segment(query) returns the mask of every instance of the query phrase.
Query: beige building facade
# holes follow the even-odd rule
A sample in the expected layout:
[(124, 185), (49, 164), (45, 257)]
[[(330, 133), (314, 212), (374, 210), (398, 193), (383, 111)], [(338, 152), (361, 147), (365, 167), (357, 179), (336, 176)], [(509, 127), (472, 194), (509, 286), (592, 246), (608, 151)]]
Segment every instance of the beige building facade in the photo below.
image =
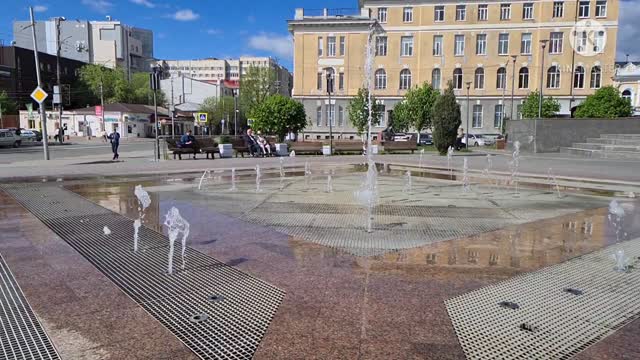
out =
[[(294, 39), (294, 83), (293, 96), (305, 104), (310, 125), (305, 132), (307, 139), (325, 139), (328, 135), (329, 119), (333, 119), (335, 137), (350, 138), (356, 135), (348, 120), (347, 103), (364, 83), (366, 50), (371, 26), (379, 28), (383, 31), (371, 38), (375, 51), (372, 79), (374, 94), (385, 111), (385, 117), (376, 132), (385, 127), (393, 116), (393, 108), (409, 89), (427, 82), (442, 91), (452, 80), (462, 111), (463, 128), (469, 118), (470, 133), (500, 133), (504, 118), (519, 118), (519, 105), (530, 92), (542, 88), (543, 94), (558, 99), (561, 104), (560, 116), (570, 116), (575, 107), (598, 88), (611, 84), (615, 71), (615, 58), (618, 23), (618, 0), (561, 1), (545, 0), (517, 1), (501, 1), (361, 0), (359, 14), (345, 15), (326, 10), (319, 14), (309, 14), (300, 8), (288, 25)], [(326, 73), (335, 74), (334, 92), (330, 103), (326, 91)], [(467, 110), (467, 85), (469, 98)]]

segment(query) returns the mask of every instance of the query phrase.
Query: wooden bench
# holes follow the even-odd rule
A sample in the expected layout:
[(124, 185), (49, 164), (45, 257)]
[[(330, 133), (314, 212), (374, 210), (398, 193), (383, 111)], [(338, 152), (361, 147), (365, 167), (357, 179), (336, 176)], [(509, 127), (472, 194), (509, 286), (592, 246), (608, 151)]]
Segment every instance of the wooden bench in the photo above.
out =
[(214, 138), (207, 137), (203, 138), (199, 138), (195, 141), (197, 142), (197, 146), (199, 149), (201, 153), (205, 153), (207, 160), (211, 155), (211, 159), (215, 159), (215, 155), (216, 153), (220, 153), (218, 145), (213, 139)]
[(360, 141), (334, 141), (333, 145), (335, 153), (363, 153), (363, 143)]
[(189, 148), (181, 148), (177, 146), (178, 139), (165, 138), (169, 151), (173, 153), (173, 157), (175, 160), (176, 154), (181, 161), (182, 159), (181, 154), (193, 154), (194, 159), (196, 158), (196, 154), (199, 152), (198, 143), (196, 142), (193, 147)]
[(400, 151), (409, 151), (413, 154), (416, 149), (417, 151), (417, 142), (415, 137), (407, 141), (384, 141), (383, 144), (384, 152), (389, 153)]
[(233, 139), (231, 142), (232, 146), (232, 148), (235, 152), (236, 159), (239, 153), (243, 158), (245, 153), (250, 154), (249, 148), (244, 139), (244, 137), (240, 137), (240, 138)]
[(290, 142), (288, 147), (290, 151), (294, 151), (297, 154), (307, 153), (318, 154), (322, 154), (322, 150), (323, 144), (322, 142), (312, 141), (301, 141), (299, 142)]

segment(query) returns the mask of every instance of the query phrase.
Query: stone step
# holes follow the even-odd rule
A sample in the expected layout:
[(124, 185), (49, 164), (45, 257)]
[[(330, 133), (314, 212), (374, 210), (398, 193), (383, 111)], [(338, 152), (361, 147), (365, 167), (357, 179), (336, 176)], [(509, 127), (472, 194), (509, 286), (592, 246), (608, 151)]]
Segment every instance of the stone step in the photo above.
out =
[(600, 136), (602, 137), (601, 138), (609, 139), (634, 140), (640, 140), (640, 134), (604, 134)]
[(561, 154), (562, 153), (574, 155), (586, 158), (615, 159), (626, 160), (636, 160), (640, 161), (640, 152), (610, 152), (599, 150), (595, 150), (572, 148), (565, 148), (560, 149)]
[(638, 146), (640, 146), (640, 139), (636, 140), (628, 139), (618, 139), (596, 138), (588, 138), (586, 142), (589, 143), (604, 144), (615, 145)]
[(574, 148), (589, 150), (602, 150), (610, 152), (640, 152), (640, 146), (616, 145), (607, 144), (589, 143), (575, 143), (571, 146)]

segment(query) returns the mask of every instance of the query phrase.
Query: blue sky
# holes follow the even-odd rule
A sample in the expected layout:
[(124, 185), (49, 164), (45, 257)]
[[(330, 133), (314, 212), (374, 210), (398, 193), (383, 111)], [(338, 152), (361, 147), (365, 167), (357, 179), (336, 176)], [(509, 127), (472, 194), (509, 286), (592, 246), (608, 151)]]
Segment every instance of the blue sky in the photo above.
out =
[[(28, 5), (35, 6), (37, 21), (57, 16), (64, 16), (69, 19), (101, 20), (106, 14), (129, 25), (153, 30), (155, 39), (155, 56), (164, 59), (185, 59), (209, 57), (227, 58), (246, 55), (273, 56), (292, 71), (291, 60), (292, 46), (287, 29), (286, 20), (292, 18), (296, 7), (308, 9), (331, 8), (352, 8), (357, 11), (357, 0), (237, 0), (233, 1), (223, 0), (40, 0), (33, 2), (4, 0), (0, 14), (0, 37), (5, 44), (12, 40), (12, 21), (17, 20), (28, 20)], [(636, 42), (640, 35), (640, 0), (623, 0), (622, 6), (618, 44), (618, 60), (624, 60), (625, 54), (630, 54), (632, 60), (640, 61), (640, 45)]]

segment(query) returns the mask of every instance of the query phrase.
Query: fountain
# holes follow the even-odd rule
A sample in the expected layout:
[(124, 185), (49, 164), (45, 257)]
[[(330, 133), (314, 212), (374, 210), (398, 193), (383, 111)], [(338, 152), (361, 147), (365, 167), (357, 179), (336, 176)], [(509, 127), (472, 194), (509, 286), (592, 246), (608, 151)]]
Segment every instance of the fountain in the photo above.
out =
[(151, 199), (147, 191), (144, 190), (140, 184), (135, 187), (134, 193), (139, 203), (138, 210), (139, 215), (138, 219), (134, 221), (134, 252), (138, 252), (139, 227), (140, 228), (145, 215), (145, 210), (149, 207), (151, 203)]
[(295, 157), (296, 155), (295, 150), (292, 150), (289, 155), (289, 157)]
[(211, 177), (211, 173), (210, 170), (205, 170), (203, 174), (200, 179), (198, 187), (198, 190), (200, 190), (202, 189), (202, 185), (205, 179), (207, 179), (207, 180)]
[(468, 158), (464, 156), (463, 163), (463, 180), (462, 178), (463, 184), (463, 189), (464, 193), (466, 193), (470, 192), (470, 187), (468, 173)]
[(182, 232), (182, 253), (181, 251), (182, 259), (182, 263), (181, 268), (184, 269), (186, 264), (185, 258), (186, 242), (190, 229), (190, 225), (180, 214), (178, 208), (172, 207), (166, 215), (164, 225), (168, 227), (169, 243), (170, 241), (168, 264), (168, 274), (173, 274), (173, 259), (175, 242), (180, 234)]
[(514, 151), (512, 156), (512, 160), (510, 163), (511, 172), (510, 181), (514, 185), (515, 191), (515, 196), (519, 195), (518, 182), (518, 175), (520, 159), (520, 142), (515, 140), (514, 145)]
[(553, 173), (553, 172), (552, 168), (549, 168), (548, 173), (548, 181), (551, 188), (551, 191), (555, 191), (557, 194), (558, 198), (562, 198), (562, 197), (559, 185), (556, 177)]
[(626, 272), (629, 270), (631, 263), (630, 259), (626, 256), (624, 250), (618, 250), (614, 255), (613, 253), (612, 257), (615, 261), (616, 265), (615, 264), (614, 270), (618, 272)]
[(609, 210), (608, 219), (610, 223), (611, 223), (615, 230), (616, 236), (616, 240), (618, 243), (621, 239), (620, 237), (620, 233), (622, 230), (623, 224), (623, 220), (625, 216), (625, 210), (616, 200), (612, 200), (609, 206)]
[(454, 151), (453, 145), (448, 148), (447, 155), (447, 167), (450, 174), (450, 179), (453, 180), (453, 173), (452, 162)]
[(422, 166), (422, 163), (423, 157), (425, 150), (423, 149), (421, 149), (419, 153), (419, 168), (423, 167)]
[(373, 214), (373, 210), (376, 206), (378, 194), (377, 193), (377, 170), (374, 162), (372, 160), (368, 166), (367, 172), (360, 189), (354, 193), (356, 199), (367, 211), (366, 232), (372, 232)]
[(333, 178), (331, 172), (327, 177), (326, 192), (328, 193), (332, 193), (333, 191)]
[(103, 231), (105, 236), (107, 236), (111, 235), (111, 230), (106, 226), (104, 226)]
[(412, 176), (411, 171), (408, 170), (405, 174), (404, 179), (404, 185), (403, 192), (407, 193), (412, 192)]
[(309, 162), (305, 162), (304, 169), (304, 174), (305, 186), (307, 190), (309, 189), (311, 184), (312, 176), (311, 168)]
[(492, 184), (491, 178), (492, 162), (492, 158), (491, 154), (487, 154), (486, 157), (486, 166), (484, 170), (483, 171), (483, 175), (489, 183), (490, 184)]
[(255, 169), (256, 175), (256, 193), (262, 192), (261, 186), (262, 176), (261, 170), (259, 165), (256, 165)]
[(236, 180), (237, 182), (236, 175), (236, 170), (237, 169), (233, 168), (231, 170), (231, 183), (232, 187), (231, 187), (230, 191), (234, 192), (237, 191)]

